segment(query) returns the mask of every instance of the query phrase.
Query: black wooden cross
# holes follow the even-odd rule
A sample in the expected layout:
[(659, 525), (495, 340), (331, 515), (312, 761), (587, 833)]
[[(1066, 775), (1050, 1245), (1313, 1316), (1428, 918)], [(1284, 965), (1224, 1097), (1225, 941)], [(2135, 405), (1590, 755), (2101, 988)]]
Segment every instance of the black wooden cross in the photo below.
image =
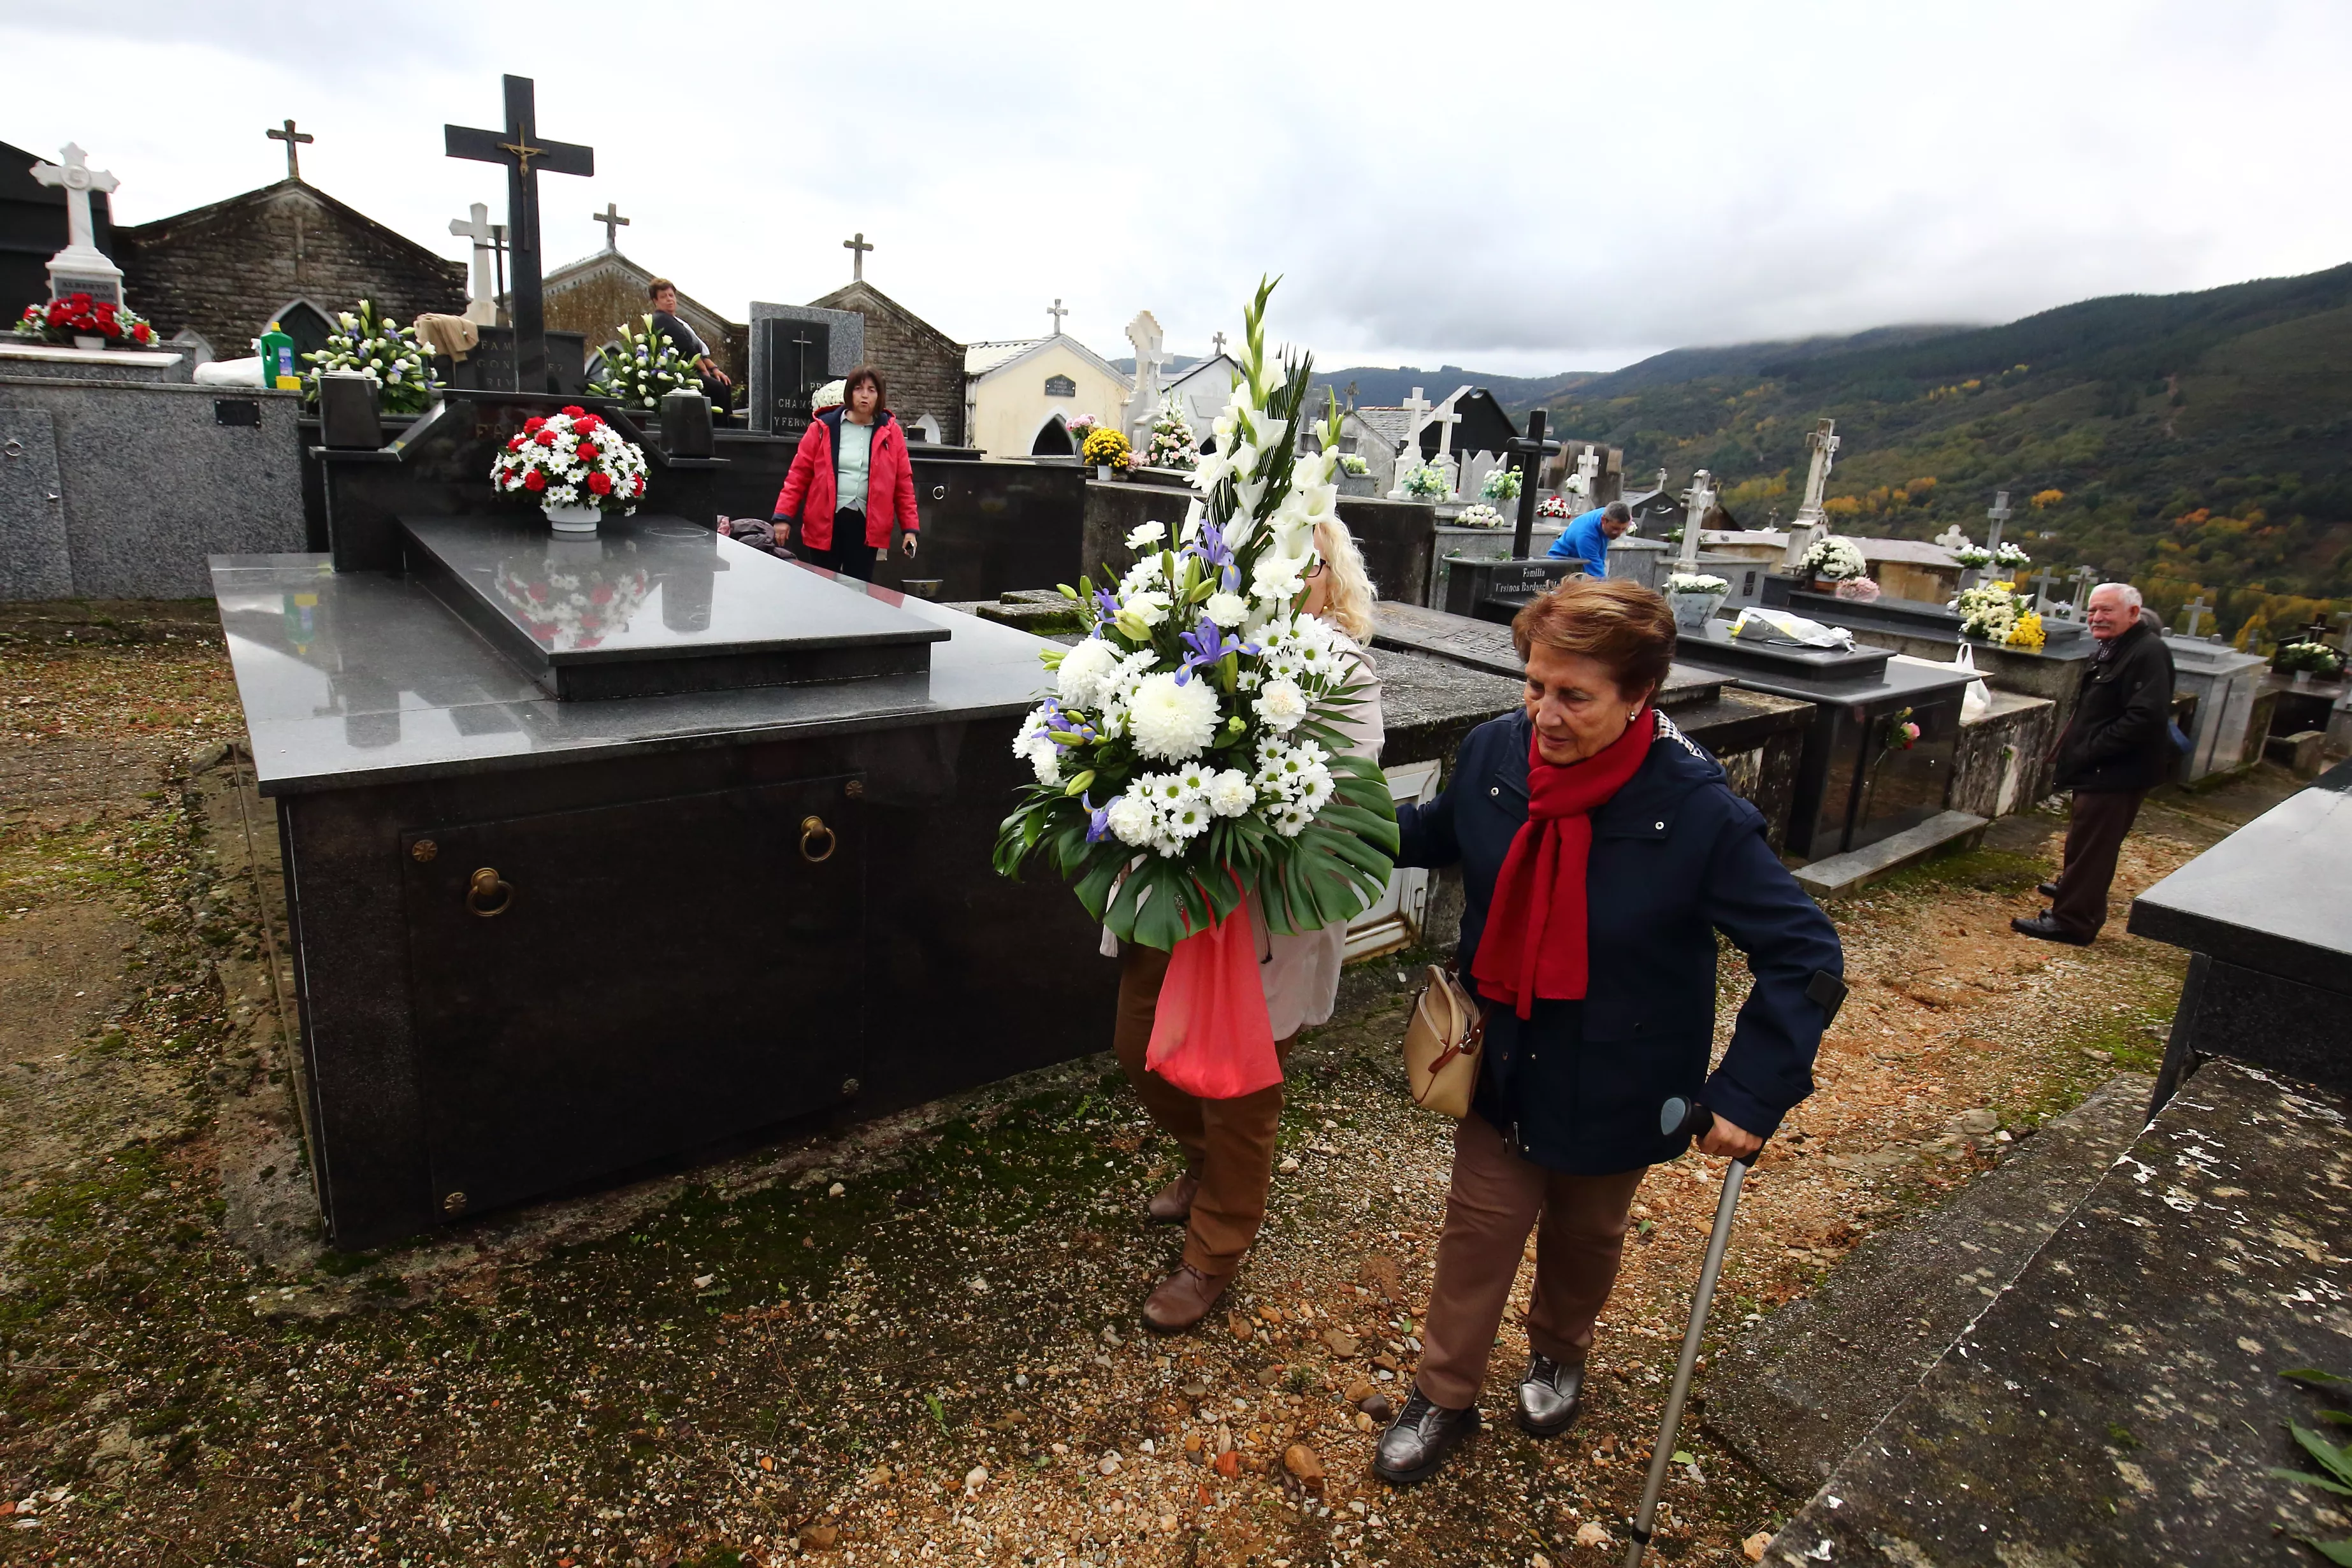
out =
[(1559, 441), (1544, 439), (1548, 413), (1540, 407), (1530, 412), (1527, 435), (1513, 437), (1507, 444), (1513, 465), (1521, 474), (1521, 486), (1513, 538), (1512, 559), (1528, 559), (1532, 546), (1532, 529), (1537, 506), (1537, 482), (1546, 455), (1561, 451)]
[(535, 95), (533, 79), (509, 75), (503, 78), (505, 129), (501, 131), (445, 125), (446, 156), (501, 164), (509, 170), (509, 247), (514, 258), (509, 309), (515, 335), (516, 391), (549, 392), (542, 298), (537, 175), (543, 172), (587, 177), (594, 174), (593, 149), (541, 139), (535, 124)]
[(295, 120), (289, 118), (283, 122), (283, 129), (269, 129), (265, 133), (268, 139), (285, 141), (289, 180), (299, 180), (298, 144), (315, 142), (313, 134), (298, 132)]

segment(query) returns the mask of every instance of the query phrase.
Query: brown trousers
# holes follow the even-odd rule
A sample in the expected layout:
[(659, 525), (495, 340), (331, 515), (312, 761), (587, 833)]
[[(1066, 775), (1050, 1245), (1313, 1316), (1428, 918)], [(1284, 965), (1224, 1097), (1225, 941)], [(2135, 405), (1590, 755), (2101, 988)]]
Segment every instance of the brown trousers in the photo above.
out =
[(1497, 1131), (1475, 1113), (1462, 1119), (1456, 1133), (1454, 1161), (1416, 1382), (1420, 1393), (1439, 1406), (1458, 1410), (1475, 1403), (1531, 1228), (1538, 1228), (1536, 1278), (1526, 1323), (1532, 1350), (1568, 1365), (1582, 1364), (1618, 1270), (1631, 1204), (1647, 1167), (1602, 1176), (1579, 1176), (1550, 1170), (1518, 1157)]
[(2071, 935), (2085, 940), (2095, 936), (2108, 917), (2108, 897), (2121, 846), (2135, 820), (2146, 791), (2101, 790), (2074, 792), (2072, 799), (2063, 863), (2053, 905), (2053, 919)]
[[(1153, 1121), (1179, 1144), (1199, 1184), (1188, 1224), (1182, 1261), (1205, 1274), (1221, 1278), (1235, 1271), (1264, 1222), (1283, 1099), (1281, 1083), (1235, 1099), (1208, 1100), (1191, 1094), (1148, 1070), (1145, 1064), (1160, 991), (1171, 959), (1168, 952), (1124, 942), (1114, 1047), (1121, 1066)], [(1277, 1042), (1277, 1053), (1286, 1058), (1293, 1036)]]

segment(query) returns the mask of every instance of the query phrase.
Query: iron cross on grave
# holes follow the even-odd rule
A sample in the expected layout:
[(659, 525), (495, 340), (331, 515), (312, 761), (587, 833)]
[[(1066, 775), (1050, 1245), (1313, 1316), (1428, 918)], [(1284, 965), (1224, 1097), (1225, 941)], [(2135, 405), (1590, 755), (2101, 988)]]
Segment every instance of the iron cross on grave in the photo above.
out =
[(858, 231), (851, 239), (843, 241), (844, 247), (853, 250), (853, 281), (862, 281), (864, 255), (877, 248), (874, 245), (865, 240), (862, 231)]
[(265, 135), (269, 139), (286, 142), (287, 177), (290, 180), (299, 180), (299, 144), (315, 142), (315, 137), (309, 133), (299, 132), (294, 120), (290, 118), (284, 121), (282, 129), (269, 129)]
[(505, 127), (501, 131), (445, 125), (445, 150), (448, 157), (501, 164), (507, 169), (509, 197), (508, 246), (514, 261), (509, 304), (515, 339), (516, 392), (549, 392), (542, 294), (537, 176), (543, 172), (589, 177), (595, 172), (593, 148), (541, 139), (535, 122), (535, 90), (533, 79), (509, 75), (503, 78)]

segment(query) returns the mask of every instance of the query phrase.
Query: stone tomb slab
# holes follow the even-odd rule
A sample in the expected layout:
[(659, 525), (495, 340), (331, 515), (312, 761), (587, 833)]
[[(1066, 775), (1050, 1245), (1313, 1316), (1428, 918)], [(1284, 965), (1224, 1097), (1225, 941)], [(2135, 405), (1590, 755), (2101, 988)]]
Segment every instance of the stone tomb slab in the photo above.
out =
[(2342, 1534), (2314, 1519), (2321, 1496), (2267, 1474), (2273, 1467), (2308, 1468), (2285, 1427), (2310, 1421), (2323, 1402), (2279, 1375), (2285, 1369), (2352, 1365), (2352, 1301), (2344, 1285), (2352, 1260), (2352, 1141), (2345, 1099), (2225, 1061), (2199, 1071), (1949, 1353), (1843, 1464), (1769, 1549), (1768, 1563), (2005, 1568), (2034, 1563), (2285, 1564), (2313, 1562), (2294, 1534)]
[(559, 700), (630, 697), (923, 674), (929, 668), (930, 644), (949, 639), (948, 631), (832, 578), (735, 542), (687, 520), (656, 515), (607, 518), (594, 538), (574, 540), (551, 535), (540, 519), (521, 517), (403, 517), (409, 570), (460, 618)]

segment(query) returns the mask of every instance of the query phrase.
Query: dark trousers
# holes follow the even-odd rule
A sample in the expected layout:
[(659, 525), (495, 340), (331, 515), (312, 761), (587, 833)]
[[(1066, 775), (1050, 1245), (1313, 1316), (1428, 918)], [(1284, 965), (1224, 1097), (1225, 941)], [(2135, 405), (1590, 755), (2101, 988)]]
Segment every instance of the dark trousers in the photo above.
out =
[(866, 542), (866, 515), (862, 509), (844, 507), (835, 514), (831, 547), (825, 550), (804, 552), (811, 564), (870, 582), (875, 573), (876, 549)]
[(2071, 936), (2086, 940), (2095, 936), (2107, 918), (2109, 894), (2121, 845), (2133, 824), (2146, 790), (2077, 791), (2073, 795), (2063, 862), (2052, 908), (2054, 920)]

